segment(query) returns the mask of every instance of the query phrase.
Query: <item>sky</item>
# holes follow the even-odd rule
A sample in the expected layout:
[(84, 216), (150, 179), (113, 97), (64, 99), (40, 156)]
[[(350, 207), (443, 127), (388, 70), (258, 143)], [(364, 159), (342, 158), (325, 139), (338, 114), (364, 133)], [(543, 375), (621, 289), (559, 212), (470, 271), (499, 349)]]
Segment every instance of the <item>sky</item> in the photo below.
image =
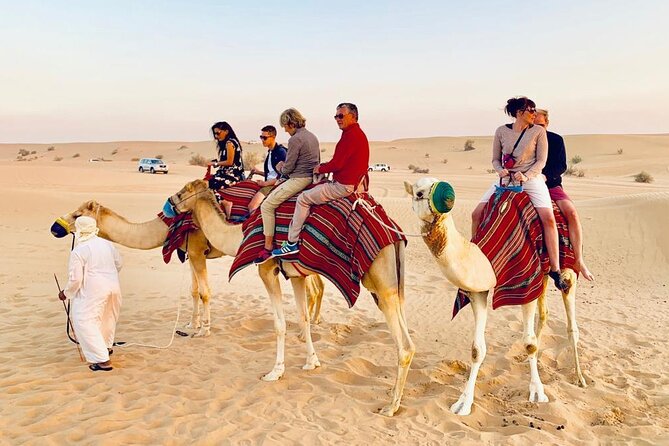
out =
[(393, 1), (325, 2), (118, 0), (112, 2), (71, 0), (67, 1), (0, 1), (0, 143), (144, 140), (187, 141), (211, 139), (210, 127), (216, 121), (228, 121), (242, 140), (256, 139), (262, 125), (277, 125), (280, 112), (294, 106), (307, 118), (307, 127), (323, 141), (336, 141), (340, 134), (333, 117), (338, 102), (354, 102), (360, 110), (360, 123), (370, 140), (389, 140), (406, 137), (488, 135), (510, 119), (502, 112), (508, 98), (523, 95), (550, 111), (551, 129), (563, 134), (608, 133), (669, 133), (669, 2), (652, 0), (646, 2), (569, 0), (551, 2), (465, 1)]

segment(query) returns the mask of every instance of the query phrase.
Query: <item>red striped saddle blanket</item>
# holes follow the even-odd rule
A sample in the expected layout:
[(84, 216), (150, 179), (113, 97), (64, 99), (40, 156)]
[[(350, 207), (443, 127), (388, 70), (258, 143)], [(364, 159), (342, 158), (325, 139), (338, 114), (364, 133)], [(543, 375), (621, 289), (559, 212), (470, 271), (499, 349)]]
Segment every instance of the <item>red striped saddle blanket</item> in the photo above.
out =
[[(180, 214), (173, 218), (166, 217), (161, 211), (158, 216), (168, 227), (168, 234), (163, 244), (162, 252), (164, 261), (166, 264), (170, 262), (173, 252), (183, 244), (189, 232), (198, 229), (190, 213)], [(185, 254), (182, 252), (179, 257), (182, 263), (185, 261)]]
[(261, 188), (255, 181), (245, 180), (227, 188), (219, 190), (215, 193), (222, 199), (232, 203), (231, 217), (240, 217), (248, 215), (248, 205), (253, 197)]
[[(282, 257), (282, 261), (294, 263), (298, 270), (303, 267), (322, 275), (328, 279), (340, 290), (350, 307), (354, 306), (360, 291), (360, 281), (382, 248), (401, 240), (406, 243), (406, 237), (385, 227), (371, 216), (370, 212), (386, 225), (398, 231), (402, 230), (385, 212), (383, 208), (367, 193), (356, 193), (348, 197), (330, 202), (324, 205), (313, 206), (301, 234), (301, 243), (299, 252), (290, 256)], [(229, 273), (230, 279), (242, 269), (252, 264), (264, 244), (261, 215), (258, 209), (242, 226), (244, 237)], [(288, 228), (295, 208), (296, 196), (278, 206), (276, 211), (275, 242), (277, 247), (287, 239)], [(353, 208), (356, 199), (364, 200), (372, 209), (371, 211), (360, 205)]]
[[(492, 264), (497, 280), (492, 299), (493, 309), (508, 305), (521, 305), (537, 299), (543, 291), (543, 280), (549, 269), (549, 259), (544, 243), (542, 225), (537, 213), (527, 194), (505, 191), (493, 195), (485, 206), (481, 223), (472, 241), (477, 244)], [(558, 229), (561, 268), (574, 268), (575, 260), (572, 246), (569, 239), (567, 223), (559, 209), (553, 201), (553, 207)], [(467, 291), (459, 289), (453, 308), (453, 317), (470, 302)]]

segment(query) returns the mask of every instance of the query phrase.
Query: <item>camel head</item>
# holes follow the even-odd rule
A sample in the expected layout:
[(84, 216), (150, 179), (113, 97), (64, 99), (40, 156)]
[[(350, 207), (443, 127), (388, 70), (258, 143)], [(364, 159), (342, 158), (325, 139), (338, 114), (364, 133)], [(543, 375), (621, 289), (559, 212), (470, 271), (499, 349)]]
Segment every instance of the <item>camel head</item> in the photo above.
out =
[(178, 192), (170, 197), (168, 201), (177, 213), (183, 213), (192, 212), (198, 198), (210, 198), (215, 200), (213, 194), (206, 181), (198, 179), (188, 183)]
[(81, 216), (89, 216), (97, 220), (99, 216), (101, 207), (102, 207), (99, 203), (93, 200), (85, 202), (74, 211), (64, 215), (55, 220), (50, 229), (53, 236), (57, 238), (61, 238), (71, 233), (76, 219)]
[(422, 220), (429, 223), (434, 221), (435, 217), (449, 212), (453, 208), (455, 197), (455, 193), (449, 183), (441, 181), (435, 178), (424, 177), (420, 179), (413, 185), (406, 181), (404, 183), (406, 192), (412, 197), (412, 207), (417, 216)]

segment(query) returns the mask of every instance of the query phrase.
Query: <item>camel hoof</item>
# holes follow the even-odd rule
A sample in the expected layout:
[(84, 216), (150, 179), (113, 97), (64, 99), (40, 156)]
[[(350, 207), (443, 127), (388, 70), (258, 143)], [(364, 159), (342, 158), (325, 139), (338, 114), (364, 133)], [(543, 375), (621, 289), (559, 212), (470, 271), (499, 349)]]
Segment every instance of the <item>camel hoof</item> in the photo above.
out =
[(544, 394), (544, 389), (542, 384), (534, 385), (536, 384), (530, 384), (530, 391), (529, 402), (540, 403), (544, 403), (549, 401), (549, 399), (545, 393)]
[(194, 322), (192, 321), (183, 326), (185, 327), (183, 328), (195, 330), (202, 328), (199, 322)]
[(588, 386), (586, 381), (584, 377), (583, 376), (579, 376), (578, 378), (577, 376), (577, 380), (575, 384), (582, 388), (587, 388)]
[(316, 368), (321, 366), (321, 364), (317, 357), (314, 355), (312, 359), (308, 360), (306, 364), (301, 368), (304, 370), (313, 370)]
[(306, 335), (304, 331), (301, 331), (298, 336), (298, 340), (301, 342), (306, 342)]
[(470, 415), (473, 402), (473, 399), (468, 398), (464, 393), (457, 402), (452, 405), (450, 409), (453, 414), (461, 416), (465, 416)]
[(284, 373), (284, 369), (276, 368), (272, 370), (272, 371), (265, 375), (261, 377), (261, 381), (262, 380), (266, 382), (272, 382), (277, 381), (282, 377)]
[(388, 417), (392, 417), (398, 409), (392, 404), (390, 404), (380, 409), (378, 413), (381, 415)]
[(193, 337), (209, 337), (211, 333), (209, 329), (201, 329), (196, 333), (191, 336)]

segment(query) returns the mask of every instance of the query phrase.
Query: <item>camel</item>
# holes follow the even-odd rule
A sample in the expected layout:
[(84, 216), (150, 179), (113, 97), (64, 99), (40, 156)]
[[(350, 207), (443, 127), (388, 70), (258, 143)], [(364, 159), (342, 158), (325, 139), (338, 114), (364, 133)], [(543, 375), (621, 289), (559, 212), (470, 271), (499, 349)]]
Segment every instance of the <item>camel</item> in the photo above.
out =
[[(397, 347), (398, 357), (397, 374), (390, 403), (379, 410), (380, 414), (391, 417), (399, 408), (403, 391), (411, 361), (415, 352), (415, 347), (410, 337), (404, 312), (404, 242), (399, 242), (382, 249), (362, 279), (362, 283), (372, 294), (379, 308), (383, 313)], [(227, 222), (206, 182), (196, 179), (170, 198), (179, 212), (192, 212), (199, 222), (205, 235), (212, 245), (221, 249), (226, 242), (227, 234), (234, 230)], [(274, 325), (277, 340), (276, 359), (272, 370), (260, 378), (265, 381), (275, 381), (281, 378), (285, 372), (284, 353), (285, 347), (286, 324), (282, 303), (281, 287), (278, 277), (279, 269), (277, 260), (270, 260), (258, 266), (258, 273), (269, 295), (273, 309)], [(305, 274), (309, 276), (317, 274), (300, 266), (300, 272), (290, 263), (284, 262), (282, 266), (284, 272), (290, 279), (293, 287), (297, 305), (299, 321), (306, 342), (307, 354), (304, 370), (313, 370), (320, 365), (311, 337), (310, 324), (305, 297)]]
[[(225, 239), (221, 239), (216, 248), (211, 246), (201, 229), (190, 232), (187, 239), (180, 248), (187, 252), (191, 274), (191, 294), (193, 303), (191, 320), (185, 327), (197, 330), (193, 337), (208, 337), (211, 333), (210, 299), (211, 293), (205, 260), (219, 258), (226, 255), (234, 257), (242, 239), (241, 225), (230, 227)], [(146, 250), (161, 247), (168, 234), (168, 226), (159, 218), (140, 223), (133, 223), (95, 201), (91, 200), (83, 203), (76, 210), (61, 217), (54, 224), (62, 227), (69, 233), (77, 217), (84, 215), (96, 218), (101, 237), (130, 248)], [(309, 312), (313, 323), (320, 323), (320, 307), (324, 286), (320, 276), (314, 276), (308, 280)], [(199, 304), (202, 300), (202, 321)]]
[[(477, 245), (464, 238), (458, 231), (449, 213), (440, 214), (433, 212), (429, 204), (429, 195), (433, 184), (439, 180), (432, 178), (421, 178), (413, 185), (405, 181), (405, 189), (412, 198), (412, 208), (422, 223), (423, 239), (433, 255), (441, 271), (452, 284), (468, 292), (475, 321), (474, 339), (472, 346), (472, 365), (469, 377), (464, 390), (459, 399), (450, 408), (453, 413), (463, 416), (470, 414), (474, 398), (475, 384), (479, 369), (486, 355), (486, 347), (484, 334), (487, 317), (487, 294), (496, 284), (496, 278), (490, 262)], [(549, 402), (538, 372), (537, 355), (541, 334), (547, 320), (548, 314), (545, 299), (548, 276), (544, 276), (543, 291), (539, 298), (522, 306), (524, 332), (523, 341), (530, 366), (529, 402)], [(576, 274), (573, 270), (564, 268), (561, 275), (569, 286), (567, 290), (562, 292), (563, 300), (567, 315), (567, 331), (573, 351), (576, 374), (576, 384), (586, 388), (586, 382), (581, 371), (577, 347), (579, 336), (575, 315)], [(537, 304), (539, 309), (539, 322), (535, 335), (534, 326)]]

